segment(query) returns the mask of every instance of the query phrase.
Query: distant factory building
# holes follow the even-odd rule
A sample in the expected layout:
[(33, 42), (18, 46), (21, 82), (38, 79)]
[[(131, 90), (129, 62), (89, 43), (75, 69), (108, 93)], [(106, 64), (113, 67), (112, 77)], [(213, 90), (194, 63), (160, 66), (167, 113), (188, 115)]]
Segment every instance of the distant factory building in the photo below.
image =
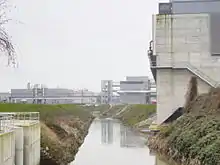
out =
[(151, 82), (149, 78), (147, 77), (126, 77), (126, 80), (124, 81), (120, 81), (120, 91), (117, 92), (121, 95), (120, 96), (121, 103), (126, 104), (150, 104), (151, 102), (151, 95), (153, 98), (153, 94), (151, 91)]
[(125, 81), (116, 82), (112, 80), (102, 80), (101, 83), (100, 103), (103, 104), (147, 104), (156, 103), (156, 86), (155, 82), (148, 77), (146, 76), (128, 76)]
[(1, 103), (6, 102), (10, 102), (10, 96), (11, 96), (9, 92), (1, 92), (0, 95), (0, 101)]
[(59, 88), (48, 88), (42, 85), (35, 85), (31, 87), (29, 83), (26, 89), (11, 89), (11, 94), (10, 99), (11, 97), (11, 102), (16, 103), (27, 103), (46, 104), (92, 104), (96, 103), (96, 101), (98, 94), (95, 93), (87, 90), (78, 90), (76, 91), (71, 89)]
[(101, 81), (101, 85), (100, 102), (102, 104), (115, 104), (120, 103), (119, 94), (117, 92), (120, 88), (120, 83), (116, 82), (115, 82), (112, 80), (103, 80)]

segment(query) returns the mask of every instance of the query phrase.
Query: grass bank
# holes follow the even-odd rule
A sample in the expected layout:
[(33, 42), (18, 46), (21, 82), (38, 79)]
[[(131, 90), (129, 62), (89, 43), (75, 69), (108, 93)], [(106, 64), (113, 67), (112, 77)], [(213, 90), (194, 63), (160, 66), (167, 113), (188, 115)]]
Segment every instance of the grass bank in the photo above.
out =
[(74, 160), (75, 155), (78, 151), (78, 147), (79, 148), (83, 142), (86, 135), (87, 135), (90, 124), (92, 121), (93, 117), (89, 108), (88, 107), (84, 107), (77, 105), (49, 105), (27, 104), (0, 104), (0, 112), (40, 112), (41, 136), (41, 165), (66, 165), (70, 162)]
[(187, 165), (220, 165), (220, 89), (212, 89), (209, 93), (198, 96), (185, 107), (185, 114), (181, 117), (168, 126), (163, 128), (160, 133), (156, 136), (149, 139), (149, 146), (161, 154), (166, 156), (174, 160), (179, 163)]
[(128, 106), (126, 110), (119, 115), (118, 118), (124, 123), (130, 126), (133, 126), (140, 122), (141, 122), (147, 119), (152, 115), (156, 113), (156, 105), (132, 105)]
[(89, 110), (85, 107), (82, 107), (78, 105), (69, 104), (65, 105), (65, 104), (58, 105), (54, 105), (36, 104), (0, 104), (0, 112), (40, 112), (40, 117), (41, 121), (53, 120), (56, 117), (61, 116), (65, 116), (72, 115), (78, 117), (80, 117), (81, 120), (87, 120), (87, 119), (90, 115), (90, 114)]
[(113, 117), (126, 106), (124, 105), (112, 105), (114, 106), (109, 106), (109, 108), (102, 112), (102, 116), (105, 117)]
[(156, 105), (115, 105), (103, 114), (104, 117), (111, 117), (116, 118), (120, 120), (125, 124), (130, 126), (134, 126), (140, 122), (141, 122), (147, 119), (151, 116), (156, 113)]

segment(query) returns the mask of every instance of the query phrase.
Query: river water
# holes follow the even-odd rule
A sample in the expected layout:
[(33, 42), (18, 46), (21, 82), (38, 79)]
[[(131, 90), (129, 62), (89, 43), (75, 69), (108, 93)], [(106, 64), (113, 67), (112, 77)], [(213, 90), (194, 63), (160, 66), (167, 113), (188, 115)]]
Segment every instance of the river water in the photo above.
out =
[(73, 165), (137, 165), (135, 164), (142, 165), (169, 165), (159, 160), (156, 156), (150, 154), (148, 147), (145, 145), (146, 139), (139, 134), (124, 126), (117, 120), (105, 119), (96, 119), (92, 124), (89, 130), (89, 133), (85, 139), (84, 143), (80, 148), (75, 158), (75, 161), (70, 164)]

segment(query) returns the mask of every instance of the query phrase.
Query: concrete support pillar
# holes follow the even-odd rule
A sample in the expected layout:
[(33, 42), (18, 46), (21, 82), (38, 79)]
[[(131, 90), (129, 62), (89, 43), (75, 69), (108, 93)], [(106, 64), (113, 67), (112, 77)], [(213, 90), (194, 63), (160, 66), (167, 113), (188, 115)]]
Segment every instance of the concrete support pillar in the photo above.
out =
[(24, 138), (23, 133), (23, 128), (21, 127), (14, 127), (15, 131), (15, 165), (23, 165), (23, 160), (24, 154), (23, 156), (24, 150), (24, 141), (23, 136)]
[(38, 165), (40, 162), (40, 123), (36, 123), (31, 125), (23, 127), (24, 129), (24, 165)]
[(14, 165), (15, 159), (14, 160), (15, 156), (15, 133), (13, 132), (8, 132), (0, 134), (0, 165)]

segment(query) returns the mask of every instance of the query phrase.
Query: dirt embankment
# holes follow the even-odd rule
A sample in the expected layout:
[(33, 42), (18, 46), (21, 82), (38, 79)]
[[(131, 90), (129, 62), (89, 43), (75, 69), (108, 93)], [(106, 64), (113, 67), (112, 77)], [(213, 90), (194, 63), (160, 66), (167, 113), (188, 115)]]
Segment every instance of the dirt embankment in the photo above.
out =
[(74, 160), (74, 158), (79, 148), (82, 144), (84, 141), (85, 136), (87, 135), (90, 124), (92, 121), (92, 117), (88, 118), (88, 120), (87, 121), (83, 121), (78, 117), (73, 116), (69, 115), (71, 116), (64, 116), (58, 117), (52, 122), (41, 122), (41, 165), (66, 165)]
[(22, 111), (29, 112), (36, 112), (36, 111), (40, 112), (41, 136), (41, 161), (40, 165), (66, 165), (74, 160), (74, 158), (79, 148), (83, 142), (86, 135), (87, 135), (89, 127), (93, 119), (90, 109), (87, 107), (83, 107), (75, 105), (42, 105), (20, 104), (0, 104), (0, 112), (24, 112)]
[(220, 88), (215, 89), (211, 89), (209, 93), (197, 96), (192, 100), (187, 103), (185, 109), (185, 114), (181, 117), (168, 126), (163, 128), (160, 133), (156, 136), (149, 139), (149, 146), (160, 154), (165, 155), (180, 164), (189, 165), (220, 165)]

